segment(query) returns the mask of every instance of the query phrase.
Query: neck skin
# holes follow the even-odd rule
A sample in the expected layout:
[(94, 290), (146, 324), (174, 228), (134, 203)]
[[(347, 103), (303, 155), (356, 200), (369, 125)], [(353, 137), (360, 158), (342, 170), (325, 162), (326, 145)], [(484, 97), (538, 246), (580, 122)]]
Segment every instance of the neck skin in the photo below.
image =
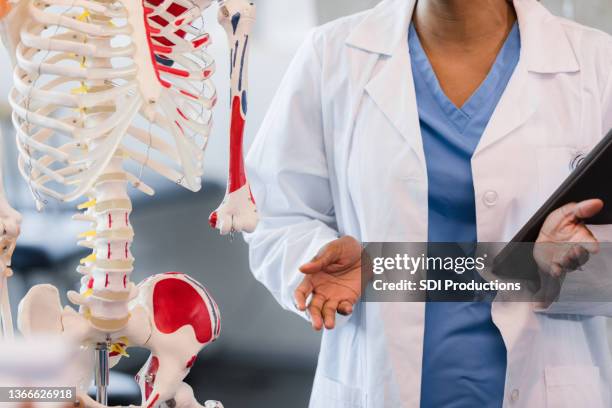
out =
[(517, 19), (513, 4), (506, 0), (418, 0), (413, 19), (415, 26), (421, 40), (426, 48), (443, 48), (452, 47), (466, 52), (480, 50), (484, 43), (493, 42), (502, 45)]

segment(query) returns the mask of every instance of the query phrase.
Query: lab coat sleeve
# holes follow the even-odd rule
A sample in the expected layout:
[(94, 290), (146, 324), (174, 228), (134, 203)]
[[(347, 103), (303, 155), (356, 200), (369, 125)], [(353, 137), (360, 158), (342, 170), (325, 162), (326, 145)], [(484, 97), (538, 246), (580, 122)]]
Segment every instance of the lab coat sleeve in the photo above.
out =
[(293, 294), (303, 277), (298, 268), (313, 257), (324, 245), (337, 238), (333, 203), (328, 174), (328, 165), (325, 152), (321, 106), (321, 65), (312, 40), (315, 33), (311, 33), (292, 61), (250, 150), (246, 162), (247, 172), (260, 217), (259, 224), (253, 233), (244, 235), (249, 245), (250, 266), (255, 278), (265, 285), (284, 308), (295, 312), (306, 318), (306, 314), (299, 312), (295, 306)]

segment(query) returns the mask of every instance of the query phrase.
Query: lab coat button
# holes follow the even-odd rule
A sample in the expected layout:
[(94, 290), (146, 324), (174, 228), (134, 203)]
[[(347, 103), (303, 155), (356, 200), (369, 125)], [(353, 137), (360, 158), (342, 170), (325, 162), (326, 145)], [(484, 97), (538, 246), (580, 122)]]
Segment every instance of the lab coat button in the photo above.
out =
[(498, 200), (498, 196), (497, 192), (493, 191), (487, 191), (484, 195), (483, 200), (485, 204), (486, 205), (490, 207), (494, 206), (497, 204)]
[(514, 402), (518, 401), (520, 394), (518, 389), (513, 389), (510, 395), (510, 399), (513, 403)]

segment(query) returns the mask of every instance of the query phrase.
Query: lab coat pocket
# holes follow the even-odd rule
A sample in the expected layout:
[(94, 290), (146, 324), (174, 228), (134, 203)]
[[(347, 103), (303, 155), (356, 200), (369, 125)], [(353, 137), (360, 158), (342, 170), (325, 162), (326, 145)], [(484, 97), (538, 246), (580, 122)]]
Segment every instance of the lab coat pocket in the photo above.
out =
[(565, 146), (553, 147), (537, 147), (537, 165), (539, 198), (543, 202), (549, 198), (552, 194), (563, 182), (568, 177), (578, 164), (582, 154), (580, 149)]
[(362, 397), (362, 393), (359, 388), (346, 385), (322, 375), (317, 375), (314, 380), (313, 393), (310, 403), (310, 408), (363, 408)]
[(545, 371), (546, 393), (547, 399), (547, 408), (574, 408), (578, 407), (601, 408), (605, 408), (603, 400), (599, 368), (595, 366), (567, 366), (546, 367)]

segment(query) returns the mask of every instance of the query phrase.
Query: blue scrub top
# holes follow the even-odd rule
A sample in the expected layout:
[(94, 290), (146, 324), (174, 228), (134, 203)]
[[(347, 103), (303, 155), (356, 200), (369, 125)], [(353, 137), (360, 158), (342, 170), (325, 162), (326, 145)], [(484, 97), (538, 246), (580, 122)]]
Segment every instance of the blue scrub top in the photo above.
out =
[[(475, 197), (471, 165), (471, 158), (518, 63), (521, 45), (518, 24), (515, 24), (486, 79), (461, 108), (456, 107), (443, 92), (413, 25), (409, 28), (409, 46), (428, 176), (429, 224), (429, 242), (476, 243), (477, 239)], [(491, 304), (487, 302), (428, 302), (426, 306), (421, 395), (421, 408), (474, 408), (502, 407), (506, 370), (506, 349), (500, 333), (491, 318)]]

